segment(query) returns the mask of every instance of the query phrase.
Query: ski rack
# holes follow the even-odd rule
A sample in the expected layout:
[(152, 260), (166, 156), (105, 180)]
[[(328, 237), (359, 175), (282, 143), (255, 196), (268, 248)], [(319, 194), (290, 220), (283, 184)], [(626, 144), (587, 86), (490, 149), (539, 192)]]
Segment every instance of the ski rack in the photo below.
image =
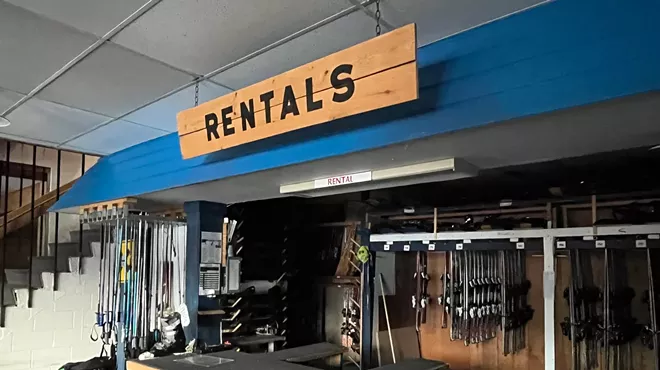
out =
[(370, 250), (374, 252), (399, 252), (473, 250), (526, 250), (539, 251), (543, 250), (543, 239), (549, 237), (554, 239), (556, 250), (571, 249), (601, 249), (605, 248), (628, 249), (660, 248), (660, 224), (649, 224), (647, 225), (612, 226), (545, 229), (503, 230), (460, 232), (418, 233), (404, 234), (372, 234), (370, 238)]
[(110, 220), (123, 219), (131, 220), (131, 219), (147, 221), (176, 221), (185, 222), (185, 212), (181, 209), (170, 209), (158, 211), (148, 211), (137, 208), (138, 203), (137, 199), (131, 198), (123, 198), (115, 200), (93, 204), (81, 207), (79, 212), (80, 222), (84, 224), (97, 223)]
[(377, 252), (418, 252), (453, 251), (460, 250), (471, 251), (506, 250), (527, 250), (542, 251), (543, 244), (541, 239), (528, 239), (511, 238), (507, 239), (495, 239), (483, 240), (475, 239), (439, 240), (423, 240), (399, 241), (371, 242), (371, 250)]
[(83, 223), (113, 219), (122, 218), (128, 215), (130, 208), (137, 203), (137, 200), (133, 198), (122, 198), (120, 199), (92, 204), (81, 207), (79, 213), (81, 222)]
[[(660, 224), (648, 224), (644, 225), (628, 225), (543, 229), (500, 230), (484, 231), (420, 233), (400, 234), (371, 234), (369, 248), (372, 253), (433, 251), (478, 250), (539, 250), (543, 251), (544, 343), (544, 370), (552, 370), (556, 369), (555, 338), (555, 283), (556, 279), (555, 254), (568, 249), (633, 249), (660, 248)], [(374, 309), (372, 300), (363, 300), (363, 311), (370, 312)], [(367, 280), (368, 284), (363, 284), (363, 290), (373, 292), (373, 280)], [(362, 334), (370, 332), (371, 328), (363, 319), (362, 324)], [(370, 343), (370, 339), (363, 336), (363, 340)], [(372, 260), (378, 260), (372, 256)]]

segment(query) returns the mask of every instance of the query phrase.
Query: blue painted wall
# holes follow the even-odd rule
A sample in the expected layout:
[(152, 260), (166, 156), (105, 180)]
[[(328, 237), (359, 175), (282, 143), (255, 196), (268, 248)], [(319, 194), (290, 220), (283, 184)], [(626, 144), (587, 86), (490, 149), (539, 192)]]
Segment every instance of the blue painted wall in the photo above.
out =
[(558, 0), (421, 48), (418, 53), (421, 91), (418, 101), (352, 117), (255, 143), (188, 160), (181, 159), (177, 134), (171, 134), (127, 149), (102, 159), (54, 206), (54, 210), (151, 192), (375, 148), (453, 131), (649, 91), (660, 90), (660, 0)]

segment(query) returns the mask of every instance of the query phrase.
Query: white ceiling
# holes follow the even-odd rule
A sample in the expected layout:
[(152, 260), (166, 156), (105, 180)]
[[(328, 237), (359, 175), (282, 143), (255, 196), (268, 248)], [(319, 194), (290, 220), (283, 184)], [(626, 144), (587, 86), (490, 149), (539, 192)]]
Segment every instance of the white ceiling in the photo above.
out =
[[(193, 105), (193, 79), (200, 77), (205, 80), (200, 87), (200, 102), (206, 101), (360, 42), (374, 35), (375, 19), (355, 5), (356, 0), (0, 0), (0, 114), (13, 121), (11, 126), (0, 129), (0, 137), (98, 154), (108, 154), (176, 130), (175, 113)], [(543, 0), (382, 0), (382, 15), (385, 23), (396, 27), (417, 21), (420, 46), (543, 2)], [(372, 12), (374, 8), (373, 0), (362, 0)]]

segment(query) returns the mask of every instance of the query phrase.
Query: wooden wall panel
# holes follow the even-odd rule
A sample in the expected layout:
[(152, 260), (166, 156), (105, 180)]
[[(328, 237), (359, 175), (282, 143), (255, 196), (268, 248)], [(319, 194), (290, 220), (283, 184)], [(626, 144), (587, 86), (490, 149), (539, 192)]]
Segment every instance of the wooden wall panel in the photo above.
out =
[[(533, 320), (527, 325), (527, 348), (515, 355), (503, 356), (501, 348), (501, 332), (498, 332), (498, 338), (476, 345), (466, 346), (460, 341), (449, 341), (449, 329), (441, 329), (442, 310), (435, 301), (429, 306), (426, 324), (422, 325), (421, 336), (422, 357), (448, 362), (453, 370), (478, 370), (543, 369), (544, 363), (543, 297), (542, 282), (543, 258), (539, 255), (531, 255), (527, 256), (527, 275), (532, 284), (529, 296), (529, 301), (535, 311)], [(556, 370), (571, 370), (571, 343), (561, 332), (559, 324), (569, 315), (567, 303), (563, 296), (564, 290), (568, 285), (571, 278), (569, 260), (564, 256), (557, 256), (556, 261), (557, 277), (555, 295), (555, 322)], [(632, 303), (633, 315), (642, 324), (649, 322), (647, 307), (641, 300), (643, 292), (648, 286), (645, 253), (641, 251), (631, 251), (626, 256), (629, 284), (635, 289), (636, 295)], [(431, 278), (429, 285), (429, 294), (435, 299), (441, 292), (441, 277), (444, 271), (444, 252), (429, 253), (429, 263), (428, 267)], [(638, 338), (630, 346), (632, 351), (631, 362), (626, 369), (653, 370), (653, 353), (642, 346)], [(603, 251), (593, 251), (591, 258), (595, 284), (602, 287), (603, 271)], [(601, 365), (598, 370), (606, 369)]]
[[(533, 285), (528, 298), (530, 303), (535, 310), (534, 317), (527, 327), (528, 347), (518, 354), (506, 356), (502, 355), (501, 333), (498, 338), (475, 345), (465, 346), (462, 341), (449, 341), (449, 329), (441, 329), (442, 309), (434, 301), (427, 311), (427, 322), (422, 327), (421, 334), (422, 354), (424, 358), (441, 360), (450, 364), (452, 370), (526, 369), (542, 368), (544, 352), (543, 337), (543, 309), (542, 278), (543, 260), (539, 257), (534, 257), (530, 255), (527, 259), (528, 278)], [(444, 252), (429, 253), (429, 259), (428, 267), (431, 278), (429, 285), (429, 294), (434, 298), (441, 294), (442, 286), (440, 279), (444, 271)]]

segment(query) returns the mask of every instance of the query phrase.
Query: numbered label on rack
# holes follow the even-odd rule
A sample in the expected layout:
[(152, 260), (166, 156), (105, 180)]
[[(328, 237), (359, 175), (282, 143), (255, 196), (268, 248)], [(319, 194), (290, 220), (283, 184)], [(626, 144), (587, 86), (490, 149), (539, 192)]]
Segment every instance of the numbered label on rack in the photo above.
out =
[(525, 243), (523, 242), (517, 242), (516, 245), (516, 249), (523, 250), (525, 249)]
[(635, 247), (638, 248), (647, 248), (647, 241), (643, 239), (638, 239), (640, 240), (636, 240)]
[(406, 252), (410, 251), (410, 245), (404, 245), (403, 250)]
[(461, 243), (457, 243), (456, 246), (456, 250), (463, 250), (463, 244)]
[(557, 249), (566, 249), (566, 241), (558, 241), (557, 244)]
[(385, 244), (384, 247), (384, 251), (388, 251), (390, 250), (390, 246), (389, 244)]
[(431, 251), (435, 251), (435, 244), (429, 244), (428, 246), (428, 250)]
[(596, 240), (595, 245), (596, 248), (604, 248), (606, 247), (606, 243), (605, 240)]

